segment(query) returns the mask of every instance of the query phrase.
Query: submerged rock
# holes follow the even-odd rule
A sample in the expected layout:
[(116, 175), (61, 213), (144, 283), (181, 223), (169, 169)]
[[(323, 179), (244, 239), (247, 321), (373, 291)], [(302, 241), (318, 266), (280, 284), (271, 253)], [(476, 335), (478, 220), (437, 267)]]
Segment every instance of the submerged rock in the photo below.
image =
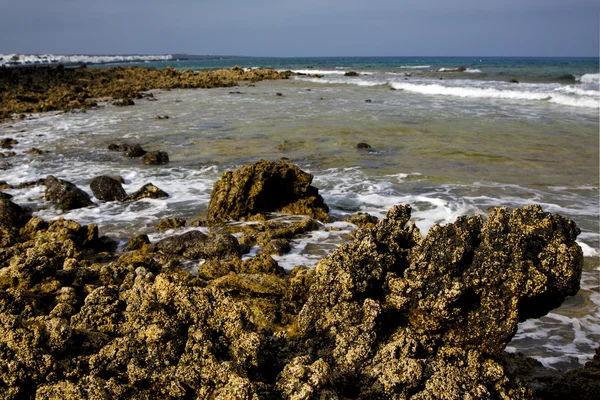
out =
[(150, 165), (161, 165), (169, 163), (169, 157), (167, 152), (161, 151), (152, 151), (154, 152), (149, 152), (145, 154), (141, 157), (142, 163)]
[(98, 199), (105, 202), (110, 201), (122, 201), (127, 195), (120, 182), (112, 177), (106, 176), (99, 176), (92, 179), (90, 183), (90, 188), (94, 196)]
[(323, 199), (318, 193), (318, 189), (312, 186), (312, 175), (304, 172), (295, 166), (282, 161), (272, 162), (261, 160), (255, 163), (247, 165), (233, 172), (225, 172), (219, 181), (214, 184), (208, 209), (208, 221), (219, 222), (230, 220), (237, 220), (261, 213), (274, 212), (307, 215), (324, 222), (328, 220), (328, 208)]
[(50, 175), (44, 180), (45, 190), (45, 199), (56, 203), (57, 207), (58, 208), (64, 211), (91, 206), (94, 205), (88, 194), (70, 182), (62, 180)]

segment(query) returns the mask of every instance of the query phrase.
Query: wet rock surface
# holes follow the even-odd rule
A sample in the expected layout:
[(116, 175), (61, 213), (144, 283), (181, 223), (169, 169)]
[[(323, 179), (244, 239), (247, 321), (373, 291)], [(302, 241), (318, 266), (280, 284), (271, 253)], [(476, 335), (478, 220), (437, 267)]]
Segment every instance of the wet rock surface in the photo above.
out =
[(169, 197), (168, 193), (165, 192), (151, 183), (147, 183), (135, 192), (129, 195), (122, 200), (126, 202), (131, 202), (140, 200), (145, 198), (156, 199)]
[(94, 205), (88, 194), (70, 182), (60, 179), (50, 175), (44, 180), (45, 190), (45, 199), (54, 202), (58, 208), (64, 211), (91, 206)]
[(295, 166), (282, 161), (274, 162), (261, 160), (255, 163), (247, 165), (233, 172), (229, 171), (224, 173), (219, 181), (214, 184), (208, 209), (208, 220), (215, 222), (243, 219), (259, 213), (278, 212), (293, 214), (307, 215), (321, 221), (328, 221), (328, 208), (323, 199), (318, 193), (318, 189), (312, 186), (312, 175), (304, 172)]
[(154, 152), (149, 152), (143, 155), (141, 158), (142, 163), (150, 165), (161, 165), (169, 163), (169, 157), (167, 152), (161, 151), (152, 151)]
[(90, 188), (94, 196), (98, 199), (105, 202), (110, 201), (122, 201), (127, 195), (121, 184), (118, 180), (108, 176), (99, 176), (92, 179), (90, 183)]
[[(128, 253), (116, 254), (112, 240), (99, 236), (98, 228), (60, 219), (48, 223), (8, 200), (0, 200), (0, 387), (1, 398), (115, 398), (307, 399), (490, 398), (553, 398), (567, 392), (571, 399), (597, 394), (598, 354), (585, 368), (559, 376), (541, 372), (534, 381), (523, 372), (540, 366), (502, 352), (516, 331), (518, 321), (542, 316), (578, 290), (583, 256), (575, 240), (579, 232), (573, 222), (531, 206), (516, 210), (494, 209), (486, 220), (478, 216), (459, 218), (455, 223), (432, 228), (425, 239), (410, 221), (410, 207), (395, 206), (378, 222), (364, 215), (356, 219), (366, 223), (353, 240), (320, 261), (316, 270), (300, 266), (286, 273), (266, 250), (318, 227), (317, 221), (307, 218), (285, 224), (255, 216), (256, 223), (238, 227), (242, 240), (221, 231), (207, 234), (194, 230), (151, 243), (145, 234), (130, 239)], [(196, 259), (206, 259), (197, 266), (198, 276), (176, 267)], [(243, 246), (262, 246), (254, 257), (241, 259)], [(310, 186), (311, 177), (291, 171), (303, 179), (303, 187)]]

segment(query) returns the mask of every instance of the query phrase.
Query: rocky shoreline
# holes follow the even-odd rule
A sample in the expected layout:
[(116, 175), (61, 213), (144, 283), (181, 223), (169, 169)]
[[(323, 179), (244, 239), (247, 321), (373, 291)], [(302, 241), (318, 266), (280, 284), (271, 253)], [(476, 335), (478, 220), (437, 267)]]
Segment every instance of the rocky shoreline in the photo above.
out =
[[(574, 222), (534, 206), (513, 210), (494, 208), (486, 219), (479, 216), (460, 217), (454, 224), (433, 227), (425, 238), (410, 220), (411, 206), (394, 206), (382, 221), (361, 213), (351, 217), (350, 222), (363, 226), (352, 239), (321, 261), (315, 270), (301, 266), (284, 271), (270, 255), (288, 253), (291, 238), (319, 228), (319, 221), (328, 221), (328, 208), (312, 182), (312, 176), (283, 161), (260, 161), (227, 173), (214, 185), (206, 218), (189, 223), (175, 218), (163, 221), (157, 229), (183, 229), (153, 244), (145, 234), (132, 237), (125, 252), (117, 252), (115, 241), (100, 235), (97, 225), (84, 226), (69, 220), (45, 221), (11, 201), (10, 196), (0, 196), (0, 398), (67, 398), (351, 399), (500, 398), (596, 398), (600, 392), (600, 352), (584, 368), (563, 374), (546, 369), (533, 359), (503, 352), (523, 320), (543, 316), (579, 290), (583, 255), (575, 241), (579, 231)], [(46, 185), (46, 198), (59, 205), (91, 207), (85, 200), (74, 202), (78, 188), (53, 176), (36, 183)], [(94, 197), (127, 201), (117, 179), (96, 177)], [(272, 211), (309, 216), (287, 224), (269, 220)], [(193, 274), (180, 267), (191, 264), (198, 266)], [(253, 224), (227, 224), (229, 220), (249, 221)], [(249, 258), (249, 250), (259, 247), (259, 251)]]
[(237, 67), (227, 70), (194, 71), (178, 70), (168, 67), (161, 70), (141, 67), (75, 68), (36, 66), (19, 68), (0, 67), (0, 121), (7, 120), (27, 114), (58, 110), (66, 111), (76, 109), (86, 109), (98, 106), (98, 99), (109, 98), (113, 100), (113, 104), (121, 106), (134, 104), (136, 99), (153, 96), (148, 91), (154, 89), (198, 88), (234, 87), (238, 81), (256, 82), (267, 79), (285, 79), (290, 76), (291, 72), (280, 72), (270, 69), (247, 70)]

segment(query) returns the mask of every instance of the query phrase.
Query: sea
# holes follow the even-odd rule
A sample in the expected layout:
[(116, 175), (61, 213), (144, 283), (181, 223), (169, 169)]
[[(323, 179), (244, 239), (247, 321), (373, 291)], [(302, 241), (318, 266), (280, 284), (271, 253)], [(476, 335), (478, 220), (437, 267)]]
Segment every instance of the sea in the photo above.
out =
[[(222, 173), (260, 159), (278, 160), (284, 157), (315, 177), (313, 182), (331, 209), (334, 221), (293, 241), (291, 253), (274, 258), (287, 270), (299, 265), (314, 267), (320, 259), (351, 238), (356, 226), (340, 220), (353, 213), (366, 212), (381, 218), (393, 204), (411, 204), (413, 220), (424, 235), (435, 224), (452, 223), (459, 215), (487, 214), (491, 207), (515, 208), (537, 203), (546, 211), (572, 218), (582, 230), (578, 240), (585, 256), (580, 292), (543, 318), (523, 322), (507, 350), (532, 356), (548, 367), (564, 370), (575, 368), (590, 360), (600, 343), (600, 175), (599, 156), (600, 70), (598, 58), (404, 57), (329, 57), (325, 58), (229, 58), (205, 60), (176, 59), (134, 64), (149, 67), (201, 70), (239, 66), (246, 68), (272, 68), (299, 73), (287, 80), (239, 83), (236, 87), (199, 90), (153, 90), (154, 99), (140, 99), (132, 107), (103, 106), (93, 110), (32, 115), (24, 120), (0, 125), (0, 136), (18, 139), (9, 169), (0, 171), (1, 179), (14, 185), (52, 175), (73, 182), (92, 195), (88, 180), (99, 175), (121, 175), (128, 193), (150, 182), (171, 194), (168, 199), (139, 201), (129, 204), (95, 201), (98, 207), (62, 212), (43, 199), (43, 187), (7, 190), (18, 204), (29, 206), (43, 219), (69, 218), (84, 224), (98, 224), (101, 233), (119, 240), (122, 246), (135, 234), (147, 233), (153, 241), (184, 230), (156, 232), (153, 226), (164, 217), (182, 217), (190, 221), (204, 215), (212, 186)], [(106, 149), (110, 143), (139, 143), (147, 150), (165, 150), (171, 161), (167, 166), (147, 166)], [(25, 151), (33, 146), (48, 152), (33, 156)], [(298, 218), (284, 215), (270, 216), (283, 221)], [(370, 149), (356, 149), (357, 143), (369, 143)]]

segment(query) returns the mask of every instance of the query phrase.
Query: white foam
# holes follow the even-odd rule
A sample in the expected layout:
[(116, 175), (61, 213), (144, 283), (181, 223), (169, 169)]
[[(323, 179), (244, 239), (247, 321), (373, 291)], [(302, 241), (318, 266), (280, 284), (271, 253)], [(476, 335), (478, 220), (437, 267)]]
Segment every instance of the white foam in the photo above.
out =
[(400, 68), (405, 69), (424, 69), (429, 68), (432, 66), (430, 65), (419, 65), (415, 66), (400, 66)]
[(371, 80), (367, 80), (356, 78), (349, 79), (323, 78), (309, 78), (299, 77), (297, 78), (306, 81), (318, 83), (341, 84), (350, 84), (360, 86), (378, 86), (387, 84), (387, 81)]
[(522, 100), (548, 101), (552, 103), (577, 107), (583, 107), (596, 108), (600, 107), (600, 100), (591, 96), (581, 97), (577, 97), (559, 93), (553, 90), (549, 90), (542, 87), (529, 86), (530, 90), (514, 90), (495, 84), (497, 87), (454, 86), (448, 85), (424, 83), (392, 82), (390, 85), (396, 89), (401, 89), (405, 91), (429, 95), (435, 95), (450, 96), (466, 98), (480, 98), (499, 99)]
[(582, 249), (584, 257), (596, 257), (600, 256), (600, 252), (598, 250), (593, 248), (585, 243), (581, 241), (577, 241), (577, 243)]
[(600, 73), (588, 73), (583, 75), (578, 79), (583, 83), (593, 83), (597, 84), (600, 83)]
[(483, 71), (479, 69), (474, 69), (468, 68), (463, 72), (470, 73), (483, 73)]

